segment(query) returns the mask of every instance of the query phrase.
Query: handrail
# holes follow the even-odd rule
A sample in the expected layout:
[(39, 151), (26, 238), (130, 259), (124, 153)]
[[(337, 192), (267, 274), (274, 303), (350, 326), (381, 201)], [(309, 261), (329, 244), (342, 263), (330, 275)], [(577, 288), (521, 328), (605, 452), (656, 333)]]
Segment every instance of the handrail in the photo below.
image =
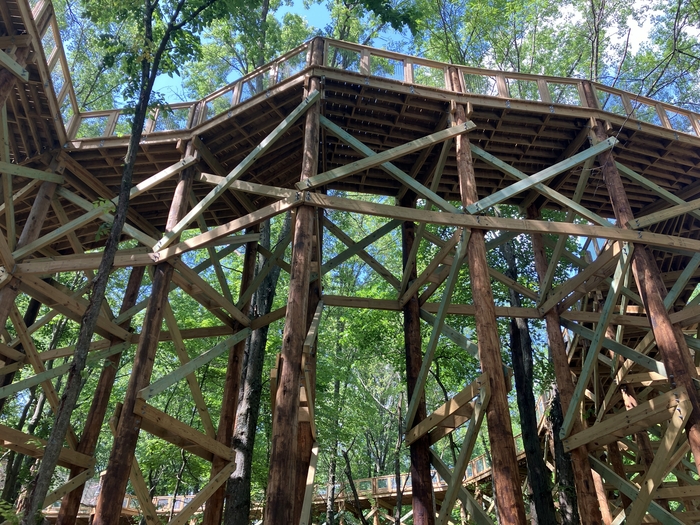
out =
[[(333, 39), (325, 38), (323, 67), (337, 69), (369, 77), (376, 77), (448, 92), (447, 70), (453, 66), (461, 73), (462, 87), (466, 94), (512, 100), (521, 100), (547, 105), (552, 112), (556, 111), (555, 106), (571, 106), (600, 110), (629, 119), (634, 119), (680, 133), (700, 136), (700, 114), (596, 82), (590, 82), (597, 97), (596, 107), (590, 108), (584, 95), (582, 79), (493, 70), (446, 63)], [(170, 105), (168, 111), (158, 110), (152, 113), (144, 129), (144, 133), (190, 129), (242, 103), (303, 72), (310, 67), (309, 41), (199, 100)], [(109, 137), (118, 129), (120, 119), (126, 116), (119, 108), (105, 111), (83, 112), (71, 121), (68, 132), (70, 138)]]

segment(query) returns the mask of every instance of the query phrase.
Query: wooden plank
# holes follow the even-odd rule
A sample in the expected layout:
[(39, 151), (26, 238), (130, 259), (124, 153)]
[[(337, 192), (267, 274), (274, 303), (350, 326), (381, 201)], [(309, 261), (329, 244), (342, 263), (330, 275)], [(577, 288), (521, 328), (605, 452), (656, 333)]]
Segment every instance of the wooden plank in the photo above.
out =
[[(8, 212), (5, 216), (7, 243), (9, 247), (8, 251), (11, 252), (15, 245), (16, 241), (16, 228), (14, 212), (14, 206), (12, 177), (7, 174), (2, 174), (4, 205)], [(7, 117), (7, 105), (3, 104), (0, 110), (0, 161), (9, 163), (11, 159), (10, 157), (9, 132)]]
[(295, 184), (299, 190), (308, 190), (340, 180), (353, 174), (391, 161), (434, 144), (439, 143), (474, 129), (476, 125), (471, 120), (460, 126), (454, 126), (399, 146), (317, 175)]
[(488, 381), (484, 381), (480, 394), (475, 406), (474, 413), (470, 419), (469, 426), (461, 447), (460, 452), (452, 472), (452, 478), (443, 499), (439, 515), (436, 521), (436, 525), (445, 525), (455, 503), (457, 498), (459, 489), (462, 488), (462, 479), (472, 455), (474, 446), (485, 414), (485, 408), (488, 403), (490, 397), (490, 393)]
[(59, 239), (99, 218), (112, 207), (111, 203), (101, 205), (73, 220), (59, 227), (18, 249), (12, 254), (15, 260), (20, 260), (42, 248), (50, 245)]
[(316, 309), (304, 342), (303, 349), (303, 353), (310, 353), (311, 350), (315, 345), (316, 340), (318, 336), (318, 332), (324, 306), (323, 300), (319, 300), (318, 304)]
[[(358, 256), (379, 275), (393, 287), (398, 290), (400, 284), (398, 280), (390, 271), (364, 250), (358, 251)], [(325, 216), (324, 215), (323, 220), (324, 227), (330, 231), (335, 236), (348, 247), (354, 246), (355, 242)]]
[(632, 434), (641, 428), (645, 429), (657, 423), (668, 420), (675, 412), (681, 401), (682, 387), (680, 387), (656, 397), (629, 410), (623, 411), (563, 440), (564, 450), (568, 452), (582, 446), (588, 446), (589, 450), (595, 450), (623, 436)]
[[(29, 74), (27, 70), (22, 66), (15, 61), (11, 56), (4, 52), (5, 51), (0, 50), (0, 65), (6, 69), (14, 75), (20, 82), (24, 83), (28, 82), (29, 78)], [(24, 87), (20, 84), (18, 89), (24, 89)]]
[[(568, 237), (564, 236), (560, 236), (553, 250), (549, 265), (543, 281), (540, 287), (538, 306), (542, 306), (548, 294), (561, 258), (566, 247)], [(579, 176), (575, 192), (574, 191), (573, 201), (579, 203), (587, 186), (591, 168), (593, 164), (594, 159), (588, 159), (583, 165), (581, 174)], [(573, 222), (575, 215), (575, 211), (568, 209), (565, 222)]]
[[(194, 373), (186, 374), (187, 382), (205, 431), (208, 436), (214, 438), (216, 437), (216, 432), (200, 386)], [(188, 354), (173, 312), (168, 302), (166, 302), (164, 308), (164, 318), (173, 342), (174, 347), (181, 365), (185, 365), (191, 361)]]
[(626, 524), (631, 525), (637, 525), (641, 522), (657, 489), (662, 483), (668, 461), (675, 447), (688, 420), (688, 415), (693, 409), (691, 402), (682, 386), (677, 395), (680, 400), (673, 413), (658, 448), (655, 453), (653, 461), (646, 474), (645, 478), (641, 484), (638, 494), (630, 508), (625, 511), (627, 515)]
[[(607, 465), (592, 455), (588, 455), (593, 469), (597, 472), (604, 478), (606, 482), (611, 484), (631, 499), (635, 498), (638, 493), (638, 488), (627, 480), (620, 477)], [(663, 525), (685, 525), (684, 521), (675, 516), (654, 501), (649, 504), (649, 513)]]
[(442, 332), (441, 328), (445, 321), (445, 316), (447, 313), (447, 308), (451, 301), (451, 298), (463, 260), (466, 255), (467, 247), (470, 235), (470, 231), (463, 231), (461, 239), (457, 249), (457, 254), (450, 270), (450, 274), (446, 282), (439, 308), (436, 317), (436, 321), (431, 332), (431, 336), (425, 351), (422, 364), (406, 414), (406, 430), (411, 428), (418, 409), (418, 403), (422, 397), (428, 374), (439, 339)]
[(637, 231), (618, 228), (564, 223), (536, 220), (513, 219), (427, 211), (330, 196), (310, 192), (305, 195), (305, 204), (332, 209), (404, 220), (459, 227), (489, 230), (509, 230), (520, 233), (562, 234), (576, 236), (610, 239), (654, 246), (681, 249), (693, 252), (700, 252), (700, 241), (643, 231)]
[(48, 507), (76, 488), (82, 485), (95, 475), (94, 466), (73, 477), (65, 483), (49, 493), (46, 497), (43, 503), (42, 508)]
[[(620, 173), (629, 179), (639, 184), (673, 205), (682, 205), (687, 204), (685, 201), (662, 188), (645, 177), (635, 172), (629, 168), (618, 162), (615, 163), (615, 164)], [(696, 218), (700, 219), (700, 212), (696, 211), (687, 212)]]
[(482, 212), (493, 206), (503, 202), (516, 195), (536, 185), (544, 182), (563, 172), (567, 171), (604, 151), (611, 149), (618, 142), (613, 136), (605, 141), (601, 142), (565, 160), (547, 168), (539, 172), (502, 189), (466, 207), (467, 212), (473, 214)]
[(7, 162), (0, 161), (0, 172), (6, 174), (57, 183), (62, 185), (65, 181), (63, 176), (47, 171), (43, 171)]
[(196, 207), (192, 209), (154, 246), (154, 252), (161, 251), (176, 239), (198, 215), (203, 212), (229, 188), (230, 184), (245, 174), (252, 164), (270, 148), (278, 138), (284, 134), (308, 108), (312, 106), (320, 96), (320, 91), (313, 91), (257, 146), (214, 188), (202, 199)]
[(664, 305), (668, 311), (682, 292), (688, 282), (692, 278), (700, 263), (700, 254), (695, 254), (684, 268), (681, 274), (673, 285), (673, 286), (664, 299)]
[(168, 248), (158, 251), (157, 246), (154, 246), (154, 260), (163, 261), (185, 252), (204, 247), (210, 242), (224, 236), (232, 234), (296, 207), (303, 203), (303, 194), (296, 194), (295, 196), (283, 199), (249, 214), (212, 229), (206, 232), (181, 242)]
[(230, 462), (205, 485), (192, 500), (169, 521), (167, 525), (186, 525), (189, 521), (191, 517), (209, 498), (221, 485), (226, 482), (237, 466), (234, 462)]
[[(471, 519), (478, 525), (493, 525), (493, 522), (483, 508), (462, 485), (459, 489), (459, 497), (465, 505)], [(442, 460), (437, 453), (430, 449), (431, 461), (432, 464), (438, 472), (441, 478), (450, 484), (452, 480), (452, 474), (447, 466)]]
[(483, 374), (462, 390), (451, 399), (431, 413), (430, 415), (406, 432), (405, 443), (408, 446), (440, 424), (446, 419), (453, 415), (470, 401), (478, 395), (482, 385), (486, 384), (486, 378)]
[[(46, 444), (46, 440), (30, 435), (7, 426), (0, 424), (0, 440), (4, 447), (35, 458), (42, 458)], [(87, 469), (92, 467), (95, 461), (93, 457), (80, 453), (65, 447), (63, 447), (60, 452), (58, 464), (64, 467), (78, 466)]]
[(680, 501), (683, 498), (700, 498), (700, 485), (696, 485), (692, 486), (661, 487), (657, 489), (655, 494), (654, 499), (667, 499)]
[[(102, 253), (89, 253), (89, 254), (58, 256), (48, 258), (34, 259), (24, 262), (18, 263), (15, 269), (15, 273), (32, 274), (40, 274), (45, 275), (66, 272), (95, 270), (99, 268), (100, 261), (102, 260)], [(156, 264), (151, 257), (149, 253), (142, 248), (135, 250), (118, 250), (115, 256), (113, 267), (117, 268), (139, 266), (146, 266)]]
[[(246, 193), (250, 193), (278, 199), (286, 198), (294, 195), (298, 192), (295, 190), (273, 186), (264, 185), (248, 181), (237, 180), (230, 184), (229, 189), (233, 189), (240, 190)], [(224, 177), (206, 173), (201, 173), (199, 177), (200, 181), (215, 185), (220, 184), (224, 179)], [(252, 208), (249, 212), (253, 211), (257, 208), (251, 204)]]
[[(466, 351), (475, 358), (478, 359), (478, 346), (470, 341), (463, 335), (453, 328), (446, 324), (443, 324), (442, 329), (443, 334), (447, 337), (454, 343)], [(435, 317), (424, 309), (420, 308), (420, 315), (423, 320), (432, 326), (435, 326)]]
[[(407, 187), (411, 189), (418, 195), (429, 200), (438, 207), (446, 211), (453, 213), (461, 213), (460, 211), (444, 199), (438, 196), (434, 190), (427, 188), (391, 163), (387, 162), (380, 165), (384, 170)], [(321, 125), (356, 151), (369, 158), (377, 154), (375, 152), (331, 121), (322, 115), (320, 118)]]
[[(134, 407), (134, 414), (144, 419), (149, 421), (157, 427), (165, 429), (170, 433), (193, 445), (198, 446), (212, 454), (227, 460), (231, 461), (233, 454), (230, 448), (201, 432), (189, 426), (148, 404), (142, 398), (137, 398)], [(146, 426), (141, 427), (150, 432)]]
[[(129, 199), (132, 199), (152, 189), (162, 182), (179, 173), (183, 170), (197, 163), (199, 159), (195, 156), (189, 156), (182, 159), (176, 163), (164, 169), (142, 181), (130, 189)], [(118, 196), (111, 199), (112, 203), (117, 204), (119, 199)]]
[[(25, 389), (31, 388), (49, 380), (64, 374), (70, 370), (73, 362), (68, 362), (45, 371), (37, 373), (33, 376), (12, 383), (6, 386), (0, 388), (0, 398), (4, 398), (17, 393)], [(111, 347), (105, 350), (96, 352), (88, 358), (87, 363), (90, 367), (112, 355), (122, 352), (131, 345), (126, 342)]]
[(235, 344), (247, 338), (251, 331), (248, 327), (238, 332), (234, 335), (219, 343), (207, 351), (195, 358), (183, 364), (178, 368), (142, 389), (138, 392), (137, 397), (146, 401), (151, 399), (179, 381), (222, 354), (232, 349)]
[(395, 220), (391, 220), (363, 238), (352, 246), (347, 248), (332, 259), (322, 265), (321, 270), (323, 276), (359, 252), (389, 233), (393, 230), (401, 225), (402, 221)]
[[(555, 202), (559, 203), (567, 209), (571, 209), (582, 217), (587, 219), (596, 224), (606, 227), (612, 227), (611, 223), (573, 200), (566, 197), (543, 184), (536, 184), (533, 189)], [(529, 177), (520, 171), (471, 143), (470, 147), (472, 154), (491, 166), (516, 179), (521, 180), (525, 180)]]
[(582, 368), (578, 376), (578, 380), (561, 428), (560, 437), (565, 438), (571, 431), (575, 418), (580, 417), (579, 408), (583, 399), (583, 395), (593, 372), (594, 367), (597, 362), (597, 356), (602, 346), (606, 331), (619, 296), (622, 282), (631, 264), (634, 245), (625, 244), (622, 248), (621, 255), (616, 268), (612, 286), (608, 293), (601, 313), (601, 317), (590, 345)]
[[(441, 249), (433, 258), (425, 269), (408, 287), (404, 294), (399, 297), (399, 305), (403, 307), (418, 291), (421, 286), (428, 280), (439, 266), (458, 243), (461, 239), (462, 233), (458, 228), (449, 240), (445, 242)], [(418, 242), (414, 241), (414, 244)]]
[(636, 218), (628, 222), (628, 226), (633, 229), (638, 229), (645, 228), (651, 225), (700, 209), (700, 199), (696, 199), (686, 203), (671, 207), (642, 217)]

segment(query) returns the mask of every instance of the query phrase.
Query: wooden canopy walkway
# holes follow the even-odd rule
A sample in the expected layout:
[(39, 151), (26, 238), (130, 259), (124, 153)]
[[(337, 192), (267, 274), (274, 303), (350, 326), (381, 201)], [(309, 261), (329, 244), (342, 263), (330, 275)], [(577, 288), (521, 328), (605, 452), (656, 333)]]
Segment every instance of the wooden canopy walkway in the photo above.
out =
[[(77, 516), (83, 482), (93, 475), (96, 448), (117, 366), (100, 366), (136, 349), (128, 391), (112, 422), (120, 448), (107, 465), (108, 496), (101, 496), (96, 507), (102, 524), (115, 523), (129, 477), (149, 525), (159, 522), (134, 454), (139, 432), (145, 431), (212, 463), (211, 478), (172, 521), (182, 525), (205, 504), (204, 523), (219, 523), (223, 484), (235, 467), (228, 428), (236, 408), (235, 394), (224, 398), (221, 423), (213, 421), (195, 373), (218, 356), (228, 357), (227, 389), (238, 393), (238, 357), (250, 332), (284, 318), (285, 329), (274, 391), (273, 440), (266, 519), (271, 524), (308, 523), (314, 500), (315, 449), (315, 363), (323, 306), (403, 311), (409, 370), (415, 389), (409, 402), (407, 435), (421, 479), (412, 481), (412, 504), (426, 507), (431, 465), (442, 468), (428, 447), (463, 424), (468, 434), (454, 470), (465, 473), (485, 414), (496, 467), (491, 473), (503, 523), (523, 523), (525, 515), (496, 322), (497, 317), (535, 319), (544, 324), (565, 414), (561, 435), (572, 456), (583, 523), (693, 523), (699, 519), (700, 407), (697, 390), (699, 300), (690, 298), (700, 279), (700, 115), (590, 81), (468, 68), (328, 39), (315, 39), (201, 100), (153, 111), (140, 144), (125, 234), (136, 247), (118, 251), (114, 268), (132, 268), (122, 304), (106, 304), (99, 318), (90, 364), (102, 369), (85, 427), (70, 430), (58, 466), (70, 470), (70, 480), (47, 496), (46, 507), (60, 500), (63, 516)], [(3, 330), (0, 401), (39, 386), (55, 412), (60, 403), (52, 381), (70, 367), (45, 364), (74, 353), (71, 347), (40, 351), (34, 333), (53, 318), (79, 322), (86, 308), (89, 284), (72, 290), (47, 277), (82, 271), (89, 283), (100, 260), (98, 230), (113, 221), (110, 204), (117, 194), (128, 141), (128, 115), (119, 110), (83, 112), (76, 98), (51, 1), (6, 0), (0, 3), (0, 165), (3, 191), (0, 218), (0, 326)], [(484, 375), (441, 407), (423, 407), (420, 401), (439, 338), (447, 338), (465, 353), (478, 358)], [(331, 280), (335, 267), (355, 256), (395, 291), (383, 299), (325, 295), (312, 273)], [(486, 255), (515, 237), (531, 239), (539, 283), (528, 287), (490, 267)], [(260, 318), (248, 307), (261, 278), (253, 278), (256, 254), (291, 275), (286, 305)], [(159, 394), (186, 380), (198, 418), (191, 426), (160, 410)], [(292, 210), (295, 217), (294, 234), (272, 253), (259, 243), (258, 224)], [(323, 211), (383, 217), (384, 224), (361, 240), (350, 238)], [(400, 228), (406, 266), (390, 269), (370, 254), (372, 243)], [(20, 429), (0, 426), (0, 439), (6, 448), (41, 459), (44, 442)], [(192, 326), (174, 318), (167, 295), (177, 289), (213, 326)], [(492, 523), (483, 505), (454, 481), (445, 489), (444, 508), (465, 497), (470, 516), (481, 525)], [(244, 245), (247, 257), (241, 281), (227, 282), (219, 260)], [(164, 342), (174, 345), (181, 366), (159, 378), (152, 374)], [(449, 315), (474, 316), (479, 340), (474, 342), (448, 324)], [(491, 284), (509, 287), (523, 297), (526, 307), (494, 302)], [(468, 265), (473, 303), (458, 304), (451, 294)], [(333, 235), (348, 248), (331, 260), (321, 251), (323, 235)], [(216, 336), (221, 341), (201, 355), (188, 354), (188, 340)], [(149, 300), (137, 302), (144, 266), (155, 269)], [(520, 208), (517, 220), (497, 216), (490, 210), (501, 203)], [(583, 259), (566, 249), (568, 238), (580, 239), (588, 249)], [(436, 255), (423, 265), (414, 259), (420, 245)], [(557, 221), (540, 219), (542, 208), (564, 211)], [(555, 271), (566, 263), (579, 269), (558, 279)], [(17, 309), (29, 299), (42, 307), (23, 313)], [(133, 317), (146, 310), (142, 327), (129, 327)], [(432, 336), (421, 349), (421, 321)], [(283, 256), (288, 245), (295, 246), (290, 261)], [(432, 225), (444, 227), (445, 237), (434, 234)], [(357, 194), (381, 196), (368, 201)]]

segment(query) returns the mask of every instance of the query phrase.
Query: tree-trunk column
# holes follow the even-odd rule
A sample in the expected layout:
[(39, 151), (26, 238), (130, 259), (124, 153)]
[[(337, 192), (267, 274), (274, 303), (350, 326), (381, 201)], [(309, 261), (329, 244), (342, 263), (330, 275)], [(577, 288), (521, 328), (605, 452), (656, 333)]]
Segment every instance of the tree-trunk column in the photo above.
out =
[[(109, 400), (118, 370), (122, 352), (109, 357), (106, 361), (107, 365), (103, 367), (87, 418), (85, 429), (78, 445), (77, 451), (90, 456), (94, 455), (108, 406)], [(84, 483), (64, 496), (57, 519), (57, 525), (75, 525), (84, 488)], [(122, 314), (136, 304), (141, 283), (145, 270), (145, 266), (132, 268), (120, 311)], [(70, 478), (75, 477), (85, 470), (81, 467), (71, 467)], [(126, 320), (120, 326), (126, 330), (130, 326), (130, 320)], [(120, 343), (120, 339), (115, 338), (110, 341), (112, 345)]]
[[(412, 498), (413, 517), (415, 525), (433, 525), (435, 521), (431, 472), (430, 453), (430, 437), (426, 434), (410, 445)], [(412, 399), (422, 364), (423, 356), (422, 350), (420, 308), (417, 292), (403, 306), (406, 367), (407, 399)], [(403, 269), (407, 267), (410, 262), (408, 258), (415, 240), (415, 223), (405, 221), (402, 225), (402, 239)], [(414, 421), (414, 425), (425, 419), (427, 414), (426, 408), (425, 395), (422, 395), (418, 404)], [(415, 207), (415, 195), (408, 193), (400, 203), (404, 207)], [(410, 279), (414, 281), (417, 277), (415, 261), (413, 261)]]
[[(93, 525), (117, 525), (120, 519), (122, 503), (133, 461), (141, 423), (141, 417), (133, 413), (138, 392), (150, 383), (163, 317), (163, 309), (167, 300), (170, 283), (174, 269), (171, 264), (164, 262), (155, 266), (150, 299), (146, 312), (123, 406), (101, 491), (97, 503)], [(195, 168), (188, 168), (182, 172), (172, 201), (165, 231), (170, 231), (185, 214), (195, 172)]]
[[(229, 352), (226, 377), (224, 386), (223, 399), (219, 423), (217, 430), (217, 440), (228, 447), (232, 447), (232, 439), (241, 380), (242, 366), (246, 340), (243, 340), (235, 345)], [(226, 486), (222, 484), (207, 501), (203, 518), (203, 525), (217, 525), (221, 523)], [(257, 240), (246, 244), (243, 268), (240, 289), (240, 296), (246, 291), (254, 278), (257, 255)], [(228, 462), (224, 459), (214, 455), (211, 472), (211, 479), (220, 472)], [(250, 299), (240, 308), (244, 315), (249, 315), (251, 301)], [(241, 324), (235, 323), (234, 333), (244, 328)], [(246, 234), (260, 229), (256, 226), (253, 230), (248, 230)]]
[[(635, 248), (632, 260), (632, 271), (648, 317), (672, 387), (685, 386), (693, 408), (689, 415), (686, 430), (696, 466), (700, 469), (700, 400), (693, 379), (699, 377), (681, 328), (672, 323), (664, 303), (667, 290), (650, 249), (646, 245), (638, 244)], [(619, 228), (629, 229), (628, 223), (635, 219), (611, 151), (600, 153), (598, 159)], [(584, 89), (589, 106), (596, 107), (597, 102), (591, 83), (583, 82)], [(598, 119), (594, 131), (599, 141), (607, 139), (604, 123)]]
[[(507, 394), (508, 390), (504, 373), (493, 297), (490, 280), (483, 230), (472, 230), (468, 245), (467, 255), (471, 279), (472, 295), (476, 312), (475, 317), (480, 361), (483, 371), (487, 374), (492, 395), (486, 407), (486, 415), (492, 460), (492, 475), (499, 518), (502, 524), (526, 524), (526, 518), (517, 462), (517, 456), (512, 429)], [(462, 134), (456, 137), (457, 166), (463, 207), (479, 200), (469, 141), (466, 135)], [(456, 104), (455, 115), (458, 126), (464, 124), (467, 120), (464, 105)], [(462, 91), (458, 70), (449, 68), (453, 91)]]
[[(570, 452), (574, 476), (579, 513), (582, 525), (597, 525), (603, 522), (595, 486), (591, 470), (586, 447), (580, 447)], [(561, 330), (560, 317), (554, 308), (544, 314), (550, 351), (549, 353), (555, 373), (563, 416), (567, 413), (574, 390), (570, 369), (566, 352), (566, 347)], [(532, 234), (532, 240), (536, 270), (541, 284), (544, 280), (548, 265), (543, 240), (541, 234)], [(578, 432), (583, 429), (581, 419), (574, 419), (573, 428), (574, 433)], [(532, 210), (528, 214), (529, 219), (538, 218)]]
[[(265, 524), (292, 524), (296, 489), (298, 419), (302, 353), (304, 340), (306, 335), (308, 299), (314, 220), (314, 209), (309, 206), (297, 207), (285, 325), (284, 329), (272, 426), (270, 465), (264, 519)], [(301, 181), (314, 176), (317, 172), (319, 148), (319, 123), (320, 107), (317, 101), (306, 112)], [(312, 63), (320, 63), (323, 50), (322, 39), (315, 39), (312, 44)], [(320, 78), (311, 77), (306, 90), (307, 94), (320, 88)]]
[[(296, 484), (297, 488), (294, 509), (294, 525), (300, 523), (302, 509), (306, 492), (306, 485), (314, 440), (311, 426), (311, 422), (299, 422), (299, 429), (297, 450), (298, 458)], [(309, 331), (317, 308), (321, 298), (321, 260), (316, 260), (322, 246), (323, 218), (323, 211), (320, 207), (315, 212), (316, 240), (312, 248), (313, 267), (317, 272), (318, 278), (311, 282), (309, 288), (309, 296), (307, 308), (306, 333)], [(312, 415), (311, 406), (315, 403), (316, 391), (316, 362), (317, 347), (306, 355), (306, 363), (309, 370), (310, 382), (310, 391), (306, 392), (310, 415)]]

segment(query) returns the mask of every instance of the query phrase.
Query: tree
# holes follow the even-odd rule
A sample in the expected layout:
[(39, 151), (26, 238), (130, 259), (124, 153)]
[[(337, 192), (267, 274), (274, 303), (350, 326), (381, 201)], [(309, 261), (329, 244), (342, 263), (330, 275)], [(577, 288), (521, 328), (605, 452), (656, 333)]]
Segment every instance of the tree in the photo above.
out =
[(81, 375), (85, 367), (90, 342), (94, 331), (127, 212), (134, 166), (155, 80), (161, 70), (171, 74), (199, 45), (198, 32), (224, 11), (225, 3), (221, 0), (149, 0), (114, 3), (107, 6), (97, 0), (86, 0), (85, 7), (88, 16), (107, 30), (117, 24), (129, 26), (128, 34), (107, 33), (101, 38), (109, 60), (119, 64), (121, 70), (128, 78), (122, 95), (135, 101), (131, 133), (123, 170), (115, 216), (99, 267), (92, 286), (90, 301), (81, 322), (80, 331), (68, 380), (57, 415), (22, 521), (23, 525), (33, 524), (46, 495), (81, 387)]

